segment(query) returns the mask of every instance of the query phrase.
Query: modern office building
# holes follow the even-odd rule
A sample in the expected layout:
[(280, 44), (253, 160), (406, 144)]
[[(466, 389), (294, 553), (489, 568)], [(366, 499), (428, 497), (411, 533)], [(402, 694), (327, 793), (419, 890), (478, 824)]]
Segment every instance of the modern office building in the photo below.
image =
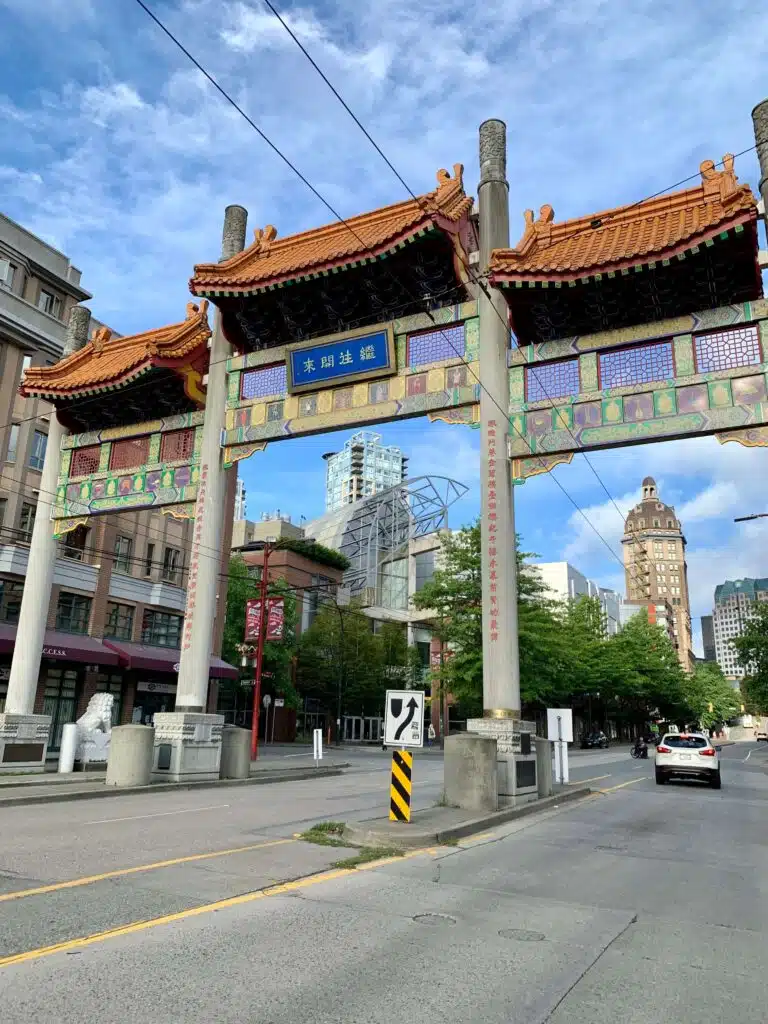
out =
[(675, 611), (669, 601), (649, 602), (622, 600), (619, 611), (621, 629), (632, 619), (643, 610), (647, 615), (649, 624), (660, 626), (666, 633), (672, 643), (676, 646), (676, 618)]
[(550, 592), (549, 596), (556, 600), (566, 602), (584, 596), (598, 599), (605, 616), (608, 635), (616, 634), (620, 627), (620, 608), (622, 599), (619, 594), (592, 581), (569, 563), (561, 562), (535, 563), (533, 566), (537, 571)]
[(334, 512), (360, 500), (382, 492), (401, 483), (406, 479), (408, 459), (398, 447), (382, 445), (380, 434), (368, 431), (360, 431), (351, 437), (340, 452), (323, 455), (326, 462), (326, 512)]
[(768, 600), (768, 578), (744, 578), (733, 581), (728, 580), (716, 587), (712, 619), (713, 623), (716, 660), (726, 677), (736, 680), (743, 678), (745, 671), (736, 658), (736, 653), (730, 641), (742, 633), (745, 625), (751, 615), (754, 602)]
[[(114, 722), (148, 721), (156, 711), (173, 709), (193, 524), (158, 513), (138, 512), (100, 516), (68, 533), (59, 543), (35, 711), (52, 716), (50, 752), (57, 751), (63, 725), (78, 718), (95, 692), (107, 691), (115, 695)], [(80, 284), (80, 274), (67, 257), (14, 222), (0, 215), (0, 516), (0, 712), (4, 709), (48, 432), (51, 407), (39, 398), (21, 398), (17, 389), (28, 366), (50, 365), (58, 361), (66, 347), (80, 347), (100, 325), (79, 302), (90, 297)], [(210, 664), (212, 679), (238, 674), (215, 657)], [(217, 614), (217, 644), (222, 640), (224, 600)], [(212, 684), (209, 707), (215, 708), (216, 686)]]
[(235, 522), (247, 519), (246, 489), (243, 481), (238, 476), (236, 484), (234, 518)]
[(669, 604), (672, 609), (674, 624), (673, 638), (681, 665), (685, 671), (690, 671), (694, 663), (687, 575), (685, 556), (686, 541), (674, 509), (660, 501), (655, 480), (650, 476), (642, 481), (642, 499), (628, 515), (622, 540), (624, 556), (627, 598), (630, 603), (638, 602), (655, 606)]
[(703, 650), (703, 661), (713, 662), (717, 661), (713, 615), (700, 616)]

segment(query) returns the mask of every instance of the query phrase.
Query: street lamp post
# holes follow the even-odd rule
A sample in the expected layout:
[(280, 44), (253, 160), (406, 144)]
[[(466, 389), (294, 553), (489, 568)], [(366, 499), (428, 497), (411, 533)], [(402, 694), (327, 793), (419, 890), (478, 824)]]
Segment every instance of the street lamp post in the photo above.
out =
[(768, 513), (757, 513), (746, 516), (736, 518), (732, 521), (737, 522), (741, 522), (750, 521), (763, 518), (768, 518)]

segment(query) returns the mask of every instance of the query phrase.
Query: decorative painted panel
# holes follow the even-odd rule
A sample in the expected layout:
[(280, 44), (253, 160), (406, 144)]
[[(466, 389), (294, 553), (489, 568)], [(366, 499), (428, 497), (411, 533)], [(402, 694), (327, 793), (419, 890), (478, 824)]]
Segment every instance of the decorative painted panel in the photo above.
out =
[[(225, 458), (228, 464), (252, 454), (255, 446), (307, 433), (359, 427), (416, 415), (437, 416), (450, 411), (450, 422), (476, 422), (473, 408), (479, 402), (478, 327), (476, 302), (472, 301), (411, 315), (346, 334), (317, 338), (298, 344), (236, 356), (228, 361), (229, 385), (225, 435)], [(354, 375), (352, 379), (329, 376), (336, 368), (336, 358), (354, 343), (356, 353), (365, 337), (381, 332), (391, 337), (391, 364), (387, 367), (375, 359), (342, 364)], [(258, 374), (304, 366), (305, 361), (313, 362), (312, 379), (300, 381), (297, 373), (292, 389), (290, 369), (283, 378), (261, 378)], [(327, 380), (316, 378), (322, 356), (334, 355), (334, 368), (326, 367)], [(373, 369), (361, 369), (364, 364), (375, 364)]]
[[(68, 436), (64, 438), (57, 492), (57, 501), (53, 511), (54, 533), (61, 535), (88, 516), (110, 512), (174, 506), (174, 515), (187, 517), (195, 511), (204, 413), (199, 411), (141, 424)], [(144, 454), (144, 462), (137, 461)]]
[[(540, 472), (541, 459), (556, 465), (577, 451), (688, 436), (715, 434), (729, 440), (750, 436), (768, 422), (768, 365), (762, 340), (768, 336), (768, 302), (761, 300), (745, 304), (697, 313), (671, 321), (534, 346), (528, 354), (527, 374), (533, 368), (544, 380), (555, 381), (566, 356), (578, 353), (580, 389), (571, 395), (533, 401), (529, 385), (527, 401), (511, 383), (525, 369), (517, 359), (510, 359), (510, 419), (520, 430), (510, 436), (509, 449), (517, 482)], [(546, 428), (546, 413), (552, 413), (551, 427)], [(596, 361), (599, 367), (599, 378), (591, 371)], [(572, 420), (561, 414), (568, 408)]]

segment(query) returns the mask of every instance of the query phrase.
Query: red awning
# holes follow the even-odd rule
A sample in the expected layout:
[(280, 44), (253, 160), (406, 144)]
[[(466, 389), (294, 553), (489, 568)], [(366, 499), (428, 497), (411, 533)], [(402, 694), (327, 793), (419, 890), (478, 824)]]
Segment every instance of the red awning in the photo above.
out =
[[(105, 645), (111, 648), (120, 655), (122, 663), (133, 669), (162, 672), (173, 674), (177, 674), (180, 655), (178, 648), (168, 648), (144, 645), (110, 639), (103, 641)], [(238, 678), (239, 674), (238, 670), (221, 659), (211, 657), (209, 675), (214, 678)]]
[[(87, 635), (66, 633), (50, 630), (46, 630), (44, 639), (43, 658), (90, 663), (102, 665), (116, 666), (121, 663), (121, 657), (119, 652), (98, 640)], [(12, 653), (16, 642), (17, 626), (0, 623), (0, 653)]]

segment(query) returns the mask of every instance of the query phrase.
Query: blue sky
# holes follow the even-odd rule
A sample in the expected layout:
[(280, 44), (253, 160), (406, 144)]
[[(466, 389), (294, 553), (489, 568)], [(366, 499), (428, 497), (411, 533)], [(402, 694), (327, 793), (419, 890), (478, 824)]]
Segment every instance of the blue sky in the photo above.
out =
[[(448, 0), (340, 0), (281, 7), (295, 30), (417, 193), (433, 188), (436, 169), (462, 161), (469, 190), (477, 181), (476, 126), (488, 116), (507, 121), (512, 239), (522, 233), (524, 208), (553, 204), (557, 220), (640, 199), (696, 172), (701, 161), (752, 145), (751, 108), (768, 93), (768, 21), (758, 0), (611, 3), (606, 0), (490, 0), (469, 4)], [(124, 334), (180, 319), (193, 263), (217, 258), (223, 207), (232, 201), (250, 210), (249, 231), (272, 222), (283, 236), (329, 220), (326, 210), (167, 41), (133, 0), (0, 0), (0, 208), (65, 251), (82, 270), (94, 314)], [(404, 198), (401, 187), (260, 0), (152, 0), (152, 7), (344, 216)], [(704, 439), (594, 454), (590, 459), (621, 510), (636, 502), (642, 476), (655, 475), (664, 500), (676, 506), (687, 530), (693, 614), (707, 613), (715, 584), (730, 575), (768, 575), (768, 521), (733, 526), (732, 517), (768, 506), (768, 453)], [(537, 478), (516, 491), (518, 525), (526, 548), (547, 559), (567, 558), (598, 581), (624, 590), (619, 558), (622, 519), (582, 459), (554, 473), (615, 552), (611, 554), (550, 477)], [(252, 517), (269, 508), (311, 518), (323, 509), (323, 452), (342, 444), (345, 434), (278, 445), (242, 464)], [(381, 428), (384, 439), (409, 451), (412, 475), (427, 472), (456, 476), (471, 488), (452, 516), (457, 526), (478, 512), (477, 432), (414, 421)], [(757, 160), (752, 153), (736, 161), (739, 177), (757, 187)]]

